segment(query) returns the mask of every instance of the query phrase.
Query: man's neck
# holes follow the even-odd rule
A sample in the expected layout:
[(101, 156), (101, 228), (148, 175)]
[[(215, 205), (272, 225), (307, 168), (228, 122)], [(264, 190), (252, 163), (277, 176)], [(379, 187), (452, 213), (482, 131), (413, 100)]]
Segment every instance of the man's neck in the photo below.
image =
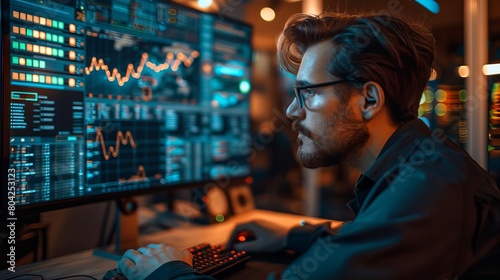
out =
[(354, 153), (347, 161), (348, 164), (359, 171), (363, 174), (372, 166), (390, 137), (391, 137), (398, 127), (397, 125), (393, 125), (388, 116), (384, 115), (379, 117), (372, 120), (367, 124), (370, 135), (370, 137), (362, 148), (354, 152)]

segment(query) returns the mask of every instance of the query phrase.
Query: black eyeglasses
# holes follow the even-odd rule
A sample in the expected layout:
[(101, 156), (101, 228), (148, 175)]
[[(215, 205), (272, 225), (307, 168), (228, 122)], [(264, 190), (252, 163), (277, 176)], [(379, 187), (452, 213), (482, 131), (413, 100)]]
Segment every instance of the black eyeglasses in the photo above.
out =
[(299, 104), (300, 108), (303, 108), (304, 102), (304, 98), (302, 94), (302, 90), (308, 89), (322, 87), (330, 85), (334, 85), (344, 83), (359, 83), (362, 81), (344, 80), (340, 80), (336, 81), (333, 81), (315, 84), (312, 84), (303, 86), (299, 86), (295, 85), (294, 90), (295, 96)]

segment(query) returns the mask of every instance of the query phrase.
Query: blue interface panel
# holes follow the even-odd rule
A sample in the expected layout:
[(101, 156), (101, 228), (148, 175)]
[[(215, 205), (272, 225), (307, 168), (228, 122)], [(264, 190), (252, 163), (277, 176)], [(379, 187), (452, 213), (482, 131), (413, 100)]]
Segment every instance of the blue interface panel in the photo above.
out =
[(251, 41), (251, 26), (216, 15), (201, 12), (170, 2), (158, 0), (65, 0), (59, 1), (11, 0), (9, 6), (9, 46), (4, 46), (4, 51), (10, 51), (10, 61), (4, 63), (11, 83), (4, 88), (4, 94), (10, 94), (9, 115), (10, 122), (9, 149), (10, 167), (16, 170), (16, 205), (35, 204), (103, 194), (111, 194), (213, 180), (222, 177), (240, 177), (250, 174), (248, 159), (250, 138), (249, 99), (252, 56)]

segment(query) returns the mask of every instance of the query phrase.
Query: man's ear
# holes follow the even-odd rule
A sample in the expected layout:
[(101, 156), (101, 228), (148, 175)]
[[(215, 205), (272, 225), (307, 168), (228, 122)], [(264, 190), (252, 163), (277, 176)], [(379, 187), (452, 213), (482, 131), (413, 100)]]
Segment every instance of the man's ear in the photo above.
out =
[(370, 80), (369, 82), (365, 83), (361, 92), (362, 97), (360, 100), (360, 109), (364, 119), (369, 120), (373, 119), (380, 111), (383, 107), (385, 103), (385, 94), (383, 90), (379, 84)]

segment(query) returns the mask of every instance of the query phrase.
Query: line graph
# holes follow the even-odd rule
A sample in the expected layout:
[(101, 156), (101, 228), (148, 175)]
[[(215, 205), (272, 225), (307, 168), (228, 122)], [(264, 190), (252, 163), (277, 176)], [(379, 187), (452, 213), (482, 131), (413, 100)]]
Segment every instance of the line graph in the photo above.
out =
[(86, 61), (82, 68), (87, 92), (92, 94), (90, 98), (100, 98), (132, 100), (140, 102), (188, 102), (199, 97), (198, 83), (199, 77), (200, 54), (197, 45), (175, 44), (142, 38), (103, 29), (96, 31), (94, 35), (88, 36), (87, 47), (85, 51)]
[(147, 178), (144, 166), (143, 165), (139, 165), (137, 169), (137, 171), (135, 175), (133, 175), (127, 179), (121, 178), (117, 181), (124, 183), (122, 182), (127, 182), (138, 181), (147, 179)]
[(88, 136), (87, 141), (87, 173), (93, 173), (92, 177), (87, 179), (89, 184), (99, 188), (104, 184), (108, 186), (122, 186), (123, 183), (139, 184), (148, 184), (155, 180), (159, 180), (163, 178), (165, 173), (165, 139), (162, 131), (163, 121), (155, 120), (151, 120), (146, 122), (130, 121), (122, 121), (112, 122), (108, 120), (97, 119), (87, 125), (86, 132)]
[(185, 67), (190, 67), (195, 59), (199, 56), (199, 52), (195, 50), (188, 55), (181, 52), (177, 53), (169, 52), (165, 55), (165, 60), (163, 63), (157, 64), (149, 60), (149, 55), (146, 53), (142, 53), (139, 65), (135, 68), (133, 64), (129, 63), (125, 72), (126, 73), (122, 75), (117, 68), (109, 69), (110, 67), (106, 64), (102, 58), (98, 59), (96, 57), (92, 57), (89, 67), (85, 67), (85, 72), (88, 76), (94, 71), (104, 71), (109, 82), (113, 82), (116, 80), (119, 86), (122, 86), (130, 80), (130, 77), (137, 79), (139, 79), (145, 67), (150, 69), (157, 73), (170, 69), (174, 72), (178, 70), (181, 63), (183, 63)]
[(127, 130), (124, 135), (122, 131), (118, 131), (116, 137), (115, 146), (111, 146), (107, 149), (103, 134), (102, 133), (102, 128), (98, 127), (96, 131), (96, 137), (94, 142), (99, 142), (102, 150), (102, 154), (105, 160), (109, 160), (112, 155), (114, 158), (118, 157), (121, 144), (122, 145), (127, 145), (130, 141), (130, 147), (135, 148), (138, 146), (135, 141), (131, 132)]

